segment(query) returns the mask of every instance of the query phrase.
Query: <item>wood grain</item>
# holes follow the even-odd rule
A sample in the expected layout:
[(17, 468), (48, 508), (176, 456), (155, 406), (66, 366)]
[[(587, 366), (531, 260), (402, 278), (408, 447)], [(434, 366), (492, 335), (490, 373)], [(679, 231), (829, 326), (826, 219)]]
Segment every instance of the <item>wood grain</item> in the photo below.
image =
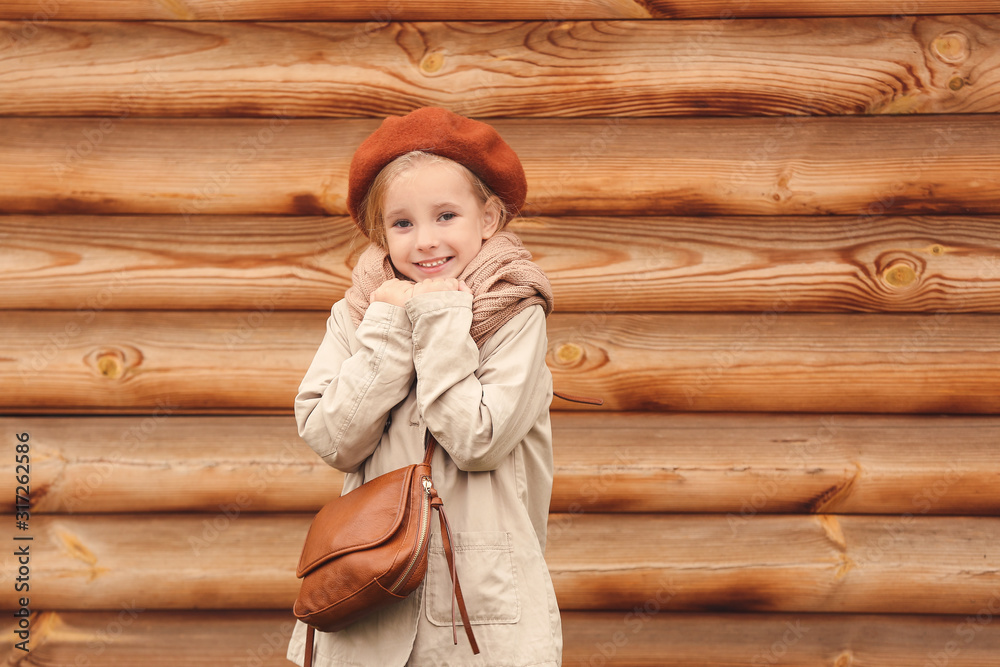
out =
[[(547, 119), (495, 121), (496, 128), (519, 154), (528, 177), (529, 195), (525, 216), (573, 214), (594, 215), (850, 215), (863, 225), (888, 214), (1000, 214), (1000, 135), (991, 114), (815, 118), (649, 119)], [(3, 119), (0, 135), (0, 209), (10, 213), (314, 215), (346, 214), (347, 175), (352, 152), (379, 124), (374, 120), (206, 119), (21, 119)]]
[[(768, 309), (779, 295), (788, 311), (1000, 312), (1000, 218), (991, 216), (876, 218), (867, 223), (850, 217), (786, 218), (595, 218), (583, 217), (522, 219), (513, 226), (552, 281), (558, 312), (699, 311), (747, 311)], [(349, 218), (205, 216), (186, 220), (181, 216), (39, 216), (1, 215), (0, 308), (72, 309), (105, 298), (109, 310), (144, 308), (207, 310), (274, 308), (325, 310), (350, 287), (351, 269), (365, 242)]]
[(367, 242), (348, 217), (179, 216), (0, 215), (0, 308), (72, 310), (100, 305), (109, 310), (154, 308), (162, 310), (328, 310), (351, 285), (351, 269)]
[(792, 412), (991, 413), (1000, 412), (1000, 341), (995, 334), (1000, 324), (989, 315), (821, 315), (783, 314), (779, 305), (758, 314), (646, 315), (568, 314), (550, 321), (548, 359), (556, 387), (571, 394), (604, 396), (604, 410), (628, 410)]
[(5, 341), (0, 374), (0, 403), (14, 411), (94, 413), (141, 412), (157, 419), (183, 412), (238, 412), (269, 411), (290, 414), (297, 387), (324, 336), (326, 313), (263, 310), (214, 313), (146, 311), (104, 311), (99, 304), (73, 312), (8, 311), (0, 323), (0, 337)]
[[(781, 658), (781, 663), (812, 667), (829, 667), (832, 659), (874, 667), (922, 664), (930, 656), (947, 658), (949, 667), (989, 667), (1000, 650), (1000, 631), (995, 623), (958, 616), (934, 615), (678, 613), (658, 610), (652, 602), (648, 608), (626, 612), (562, 612), (563, 666), (646, 667), (751, 667)], [(287, 667), (285, 655), (294, 624), (290, 611), (164, 611), (123, 606), (118, 611), (37, 611), (33, 613), (31, 655), (39, 664), (62, 665), (85, 659), (108, 667), (130, 667), (139, 663), (148, 667), (214, 667), (220, 664)], [(0, 651), (0, 659), (14, 660), (14, 654), (7, 643)], [(0, 626), (7, 634), (14, 628), (8, 616)]]
[[(521, 219), (513, 225), (553, 284), (557, 312), (604, 312), (763, 311), (774, 306), (777, 298), (788, 312), (1000, 312), (1000, 216), (876, 217), (866, 221), (851, 217), (577, 217)], [(325, 310), (349, 288), (351, 270), (365, 242), (349, 218), (238, 216), (44, 216), (0, 215), (0, 309), (72, 309), (104, 302), (106, 309), (252, 310), (265, 308)]]
[(668, 217), (601, 218), (576, 217), (528, 219), (514, 227), (553, 282), (557, 311), (622, 312), (763, 311), (779, 307), (791, 312), (875, 311), (890, 312), (997, 312), (1000, 298), (1000, 217), (841, 217)]
[(957, 595), (970, 596), (977, 610), (992, 599), (1000, 605), (1000, 552), (996, 543), (1000, 520), (994, 518), (822, 515), (816, 517), (760, 515), (739, 527), (723, 516), (615, 515), (609, 516), (550, 517), (547, 558), (562, 609), (631, 609), (653, 598), (669, 609), (781, 611), (894, 612), (904, 608), (910, 613), (953, 613), (974, 606), (946, 599)]
[(552, 413), (556, 472), (552, 500), (552, 512), (725, 512), (740, 526), (760, 513), (797, 512), (952, 514), (996, 514), (1000, 500), (995, 492), (998, 481), (1000, 421), (993, 416), (846, 415), (630, 413)]
[[(618, 413), (553, 413), (555, 474), (550, 511), (575, 514), (602, 512), (723, 512), (737, 529), (759, 514), (782, 513), (915, 514), (1000, 515), (1000, 495), (995, 493), (1000, 475), (1000, 418), (993, 416), (697, 414)], [(225, 508), (247, 512), (315, 511), (341, 491), (343, 475), (326, 464), (298, 437), (292, 417), (28, 417), (0, 417), (0, 433), (29, 433), (32, 453), (31, 513), (128, 513), (186, 511), (216, 513)], [(14, 512), (14, 478), (4, 480), (3, 512)]]
[(867, 18), (761, 19), (690, 21), (457, 22), (315, 23), (51, 21), (35, 26), (30, 39), (18, 38), (24, 26), (13, 22), (0, 23), (0, 42), (10, 44), (17, 57), (0, 60), (0, 114), (18, 116), (192, 117), (196, 116), (303, 117), (347, 117), (401, 114), (420, 106), (443, 106), (465, 115), (487, 117), (757, 116), (943, 113), (994, 113), (1000, 111), (1000, 18), (985, 15), (904, 17), (877, 22)]
[[(751, 667), (781, 658), (781, 663), (812, 667), (828, 667), (832, 659), (874, 667), (922, 664), (930, 656), (947, 658), (949, 667), (989, 667), (1000, 650), (1000, 631), (995, 623), (958, 616), (934, 615), (678, 613), (658, 610), (654, 604), (629, 612), (562, 612), (565, 667), (689, 667), (693, 665), (719, 667)], [(289, 611), (165, 611), (124, 606), (116, 611), (37, 611), (33, 613), (31, 655), (39, 664), (62, 665), (85, 659), (109, 667), (130, 667), (139, 663), (148, 667), (214, 667), (220, 664), (252, 664), (258, 667), (287, 667), (285, 655), (294, 620)], [(0, 659), (15, 660), (13, 650), (5, 643)], [(14, 628), (8, 616), (0, 626), (7, 634)]]
[(845, 614), (786, 614), (678, 613), (657, 611), (655, 602), (646, 602), (640, 609), (622, 613), (563, 611), (564, 666), (592, 667), (596, 665), (630, 667), (758, 667), (769, 664), (825, 667), (925, 665), (926, 660), (948, 658), (948, 667), (987, 667), (1000, 650), (1000, 643), (992, 622), (968, 621), (967, 617)]
[[(828, 515), (810, 516), (760, 515), (737, 527), (722, 515), (569, 515), (550, 516), (546, 557), (561, 610), (630, 610), (653, 599), (665, 610), (873, 613), (892, 612), (974, 614), (991, 602), (1000, 604), (1000, 522), (999, 518)], [(118, 610), (124, 603), (151, 609), (251, 609), (290, 608), (299, 587), (293, 570), (312, 514), (240, 514), (219, 512), (213, 515), (44, 515), (32, 518), (31, 603), (38, 609)], [(12, 578), (16, 559), (11, 552), (4, 555), (4, 575)]]
[[(315, 511), (342, 491), (343, 474), (326, 464), (297, 434), (294, 417), (187, 417), (163, 414), (131, 417), (0, 417), (5, 433), (29, 433), (31, 450), (31, 510), (34, 515), (50, 513), (122, 513), (199, 511), (211, 514), (226, 508), (241, 512)], [(11, 499), (0, 511), (14, 512), (14, 479), (4, 483)]]
[[(566, 403), (568, 409), (615, 411), (859, 412), (993, 414), (1000, 412), (1000, 342), (997, 316), (984, 314), (870, 315), (785, 314), (778, 308), (756, 314), (561, 314), (548, 318), (548, 359), (556, 389), (570, 394), (604, 397), (603, 408)], [(9, 413), (134, 412), (161, 414), (228, 412), (289, 412), (299, 383), (322, 339), (327, 314), (297, 311), (166, 312), (81, 310), (76, 312), (7, 311), (0, 323), (4, 351), (0, 361), (0, 409)]]
[(377, 24), (390, 20), (415, 21), (446, 20), (450, 21), (612, 19), (663, 18), (685, 19), (700, 18), (727, 20), (731, 18), (764, 17), (885, 15), (879, 19), (890, 27), (901, 15), (997, 13), (998, 9), (994, 0), (926, 0), (902, 5), (884, 0), (865, 2), (858, 0), (812, 0), (804, 3), (785, 0), (760, 0), (750, 3), (740, 0), (701, 0), (679, 3), (662, 0), (560, 0), (556, 2), (539, 2), (535, 0), (437, 0), (344, 0), (334, 3), (317, 0), (275, 2), (268, 0), (189, 0), (179, 1), (136, 0), (61, 0), (56, 4), (41, 0), (9, 0), (0, 7), (0, 17), (38, 22), (73, 19), (214, 21), (237, 20), (365, 21)]

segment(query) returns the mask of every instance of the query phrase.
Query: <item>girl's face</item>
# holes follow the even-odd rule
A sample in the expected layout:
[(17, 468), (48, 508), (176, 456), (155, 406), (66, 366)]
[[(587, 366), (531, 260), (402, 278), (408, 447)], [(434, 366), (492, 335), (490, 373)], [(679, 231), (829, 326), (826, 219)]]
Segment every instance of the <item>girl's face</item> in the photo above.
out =
[(483, 242), (496, 232), (499, 220), (499, 211), (493, 202), (481, 203), (468, 179), (457, 166), (446, 162), (430, 162), (416, 165), (399, 175), (387, 188), (384, 203), (384, 220), (389, 257), (396, 269), (406, 277), (417, 282), (431, 278), (457, 278), (479, 252)]

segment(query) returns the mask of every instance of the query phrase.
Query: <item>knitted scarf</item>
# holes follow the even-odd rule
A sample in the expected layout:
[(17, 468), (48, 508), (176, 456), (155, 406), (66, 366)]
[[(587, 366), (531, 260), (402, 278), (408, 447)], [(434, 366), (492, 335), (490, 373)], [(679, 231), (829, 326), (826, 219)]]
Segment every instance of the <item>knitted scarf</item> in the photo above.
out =
[[(550, 282), (541, 270), (531, 259), (531, 255), (514, 233), (500, 230), (484, 242), (481, 249), (459, 277), (469, 286), (473, 294), (473, 317), (470, 332), (478, 347), (482, 347), (487, 339), (523, 309), (535, 304), (542, 305), (547, 316), (553, 310), (553, 299)], [(387, 280), (394, 278), (408, 279), (394, 270), (387, 252), (376, 244), (371, 244), (360, 256), (352, 274), (352, 285), (345, 294), (354, 324), (359, 326), (370, 303), (372, 293)]]

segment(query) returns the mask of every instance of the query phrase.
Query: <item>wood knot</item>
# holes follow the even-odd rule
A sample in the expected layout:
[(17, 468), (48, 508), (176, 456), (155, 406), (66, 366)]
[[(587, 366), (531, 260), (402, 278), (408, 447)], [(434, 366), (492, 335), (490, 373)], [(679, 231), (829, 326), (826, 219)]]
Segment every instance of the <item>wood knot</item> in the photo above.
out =
[(936, 256), (939, 256), (945, 253), (946, 249), (941, 245), (939, 244), (935, 244), (930, 247), (930, 253)]
[(916, 281), (917, 277), (916, 273), (912, 267), (903, 263), (897, 263), (888, 267), (883, 271), (882, 278), (887, 284), (893, 287), (900, 288), (910, 286)]
[(112, 354), (105, 354), (97, 358), (97, 365), (98, 369), (102, 375), (110, 379), (116, 379), (120, 378), (124, 371), (123, 361), (118, 355)]
[(837, 657), (834, 663), (834, 667), (849, 667), (854, 664), (852, 651), (848, 650), (845, 650)]
[(426, 55), (422, 60), (420, 64), (420, 69), (427, 74), (432, 74), (438, 72), (443, 67), (444, 61), (444, 56), (439, 52), (433, 52)]
[(73, 557), (89, 565), (95, 565), (98, 561), (97, 556), (74, 534), (58, 526), (53, 532), (66, 551)]
[(95, 370), (100, 376), (109, 380), (118, 380), (124, 377), (132, 367), (137, 366), (142, 354), (133, 349), (129, 350), (116, 348), (102, 348), (92, 351), (85, 359), (85, 363)]
[(970, 51), (968, 38), (961, 32), (953, 31), (942, 34), (932, 41), (932, 53), (940, 60), (949, 64), (957, 64), (962, 62), (968, 58)]
[(950, 80), (948, 85), (950, 90), (957, 91), (964, 87), (965, 83), (963, 77), (955, 77)]
[(563, 365), (567, 365), (579, 363), (585, 356), (584, 350), (580, 345), (573, 343), (564, 343), (558, 347), (555, 354), (557, 362)]

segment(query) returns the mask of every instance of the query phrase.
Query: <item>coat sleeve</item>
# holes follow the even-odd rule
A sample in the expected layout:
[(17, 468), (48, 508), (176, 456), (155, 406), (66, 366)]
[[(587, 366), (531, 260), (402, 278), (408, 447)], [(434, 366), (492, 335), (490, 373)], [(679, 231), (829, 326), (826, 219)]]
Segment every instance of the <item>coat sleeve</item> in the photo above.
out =
[(493, 335), (480, 352), (469, 332), (472, 319), (472, 296), (461, 292), (434, 292), (411, 298), (405, 305), (413, 326), (413, 356), (417, 379), (417, 406), (427, 426), (462, 471), (492, 471), (525, 436), (551, 402), (552, 391), (551, 375), (545, 363), (547, 345), (544, 310), (538, 305), (522, 311)]
[[(345, 472), (355, 472), (378, 445), (390, 410), (407, 396), (415, 376), (412, 354), (412, 328), (405, 310), (401, 307), (376, 301), (369, 307), (355, 333), (347, 311), (335, 305), (328, 320), (324, 338), (299, 388), (294, 405), (299, 435), (330, 465)], [(352, 354), (350, 336), (355, 336), (360, 347)]]

